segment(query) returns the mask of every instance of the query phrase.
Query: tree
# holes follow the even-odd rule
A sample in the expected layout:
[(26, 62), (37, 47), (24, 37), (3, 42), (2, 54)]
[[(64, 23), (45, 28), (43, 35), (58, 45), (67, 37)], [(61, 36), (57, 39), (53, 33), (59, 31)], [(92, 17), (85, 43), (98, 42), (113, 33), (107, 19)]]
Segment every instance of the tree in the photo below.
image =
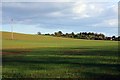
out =
[(44, 34), (46, 35), (50, 35), (49, 32), (48, 34)]
[(58, 33), (61, 37), (62, 33), (63, 35), (62, 31), (58, 31)]
[(118, 36), (118, 41), (120, 41), (120, 36)]
[(39, 35), (41, 35), (41, 32), (36, 33)]
[(55, 32), (54, 35), (57, 36), (57, 32)]
[(63, 35), (62, 31), (60, 31), (53, 33), (56, 35), (54, 36), (61, 37)]
[[(49, 34), (43, 34), (46, 35), (52, 36), (63, 37), (70, 38), (83, 39), (96, 40), (113, 40), (118, 41), (119, 40), (120, 42), (120, 36), (116, 37), (117, 36), (107, 37), (103, 34), (101, 32), (100, 34), (92, 32), (83, 32), (77, 33), (75, 34), (74, 32), (70, 33), (63, 34), (62, 31), (58, 31), (58, 32), (53, 33), (55, 34), (51, 34), (47, 33)], [(41, 35), (41, 32), (36, 33), (39, 35)]]
[(112, 36), (112, 40), (115, 40), (116, 37), (114, 36)]
[(69, 34), (67, 33), (64, 35), (67, 37), (69, 37)]
[(74, 38), (75, 35), (73, 31), (71, 34), (72, 39), (73, 38)]
[(79, 39), (79, 35), (77, 34), (75, 34), (74, 37), (75, 38)]
[(106, 37), (106, 40), (111, 40), (113, 38), (109, 37)]

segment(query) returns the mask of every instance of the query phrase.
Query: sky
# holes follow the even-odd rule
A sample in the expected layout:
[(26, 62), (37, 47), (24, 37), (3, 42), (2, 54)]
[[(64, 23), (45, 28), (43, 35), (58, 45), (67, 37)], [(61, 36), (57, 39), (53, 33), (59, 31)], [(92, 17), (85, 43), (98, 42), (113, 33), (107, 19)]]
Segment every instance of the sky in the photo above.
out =
[[(1, 23), (2, 21), (2, 28), (0, 28), (0, 30), (5, 31), (11, 31), (11, 26), (13, 27), (13, 31), (16, 32), (30, 34), (35, 34), (38, 32), (40, 32), (44, 34), (47, 33), (53, 33), (57, 31), (61, 31), (64, 33), (69, 33), (73, 32), (77, 33), (82, 32), (93, 32), (102, 33), (108, 36), (113, 36), (113, 35), (117, 36), (118, 34), (118, 0), (97, 0), (99, 1), (92, 0), (88, 2), (86, 1), (88, 0), (75, 0), (77, 1), (67, 0), (62, 1), (54, 0), (55, 1), (52, 0), (48, 2), (45, 0), (44, 2), (40, 1), (40, 3), (38, 0), (33, 2), (29, 2), (29, 1), (24, 2), (25, 0), (18, 2), (14, 0), (8, 0), (4, 0), (1, 7), (0, 8), (2, 8), (2, 10), (0, 10), (0, 14), (2, 14), (2, 20), (0, 20)], [(13, 19), (13, 21), (10, 20)]]

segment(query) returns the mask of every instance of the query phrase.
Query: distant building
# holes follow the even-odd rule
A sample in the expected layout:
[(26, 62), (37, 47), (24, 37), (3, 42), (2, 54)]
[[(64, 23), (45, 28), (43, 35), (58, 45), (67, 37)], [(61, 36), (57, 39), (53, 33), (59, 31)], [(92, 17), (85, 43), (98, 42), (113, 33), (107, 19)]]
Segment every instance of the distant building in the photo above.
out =
[(106, 40), (112, 40), (112, 37), (106, 37)]

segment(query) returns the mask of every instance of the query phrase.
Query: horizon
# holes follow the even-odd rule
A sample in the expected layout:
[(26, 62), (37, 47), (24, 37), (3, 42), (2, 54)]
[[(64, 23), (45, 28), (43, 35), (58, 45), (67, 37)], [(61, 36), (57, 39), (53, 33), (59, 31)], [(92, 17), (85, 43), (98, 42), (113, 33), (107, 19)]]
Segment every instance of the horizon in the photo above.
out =
[[(15, 32), (29, 34), (35, 34), (38, 32), (40, 32), (44, 34), (51, 33), (53, 33), (57, 31), (61, 31), (64, 33), (68, 33), (75, 32), (73, 33), (84, 32), (92, 32), (105, 34), (107, 36), (118, 36), (118, 20), (117, 22), (118, 14), (118, 6), (116, 2), (86, 2), (60, 2), (38, 2), (40, 3), (32, 2), (33, 3), (25, 2), (27, 3), (21, 2), (12, 2), (10, 3), (6, 2), (2, 4), (2, 14), (3, 12), (2, 18), (3, 16), (2, 23), (2, 29), (0, 29), (2, 31), (6, 31), (10, 32), (11, 30), (11, 26), (13, 27), (13, 31)], [(13, 19), (13, 22), (10, 20)]]
[[(27, 33), (17, 32), (13, 32), (14, 33), (23, 34), (34, 35), (38, 35), (37, 31), (36, 33), (30, 33), (32, 34)], [(91, 33), (102, 34), (106, 36), (104, 37), (114, 37), (112, 36), (119, 37), (114, 35), (110, 36), (108, 36), (102, 33), (93, 32), (89, 32)], [(54, 34), (55, 32), (59, 32), (57, 31), (56, 31), (52, 33), (41, 33), (40, 31), (41, 35), (50, 34)], [(77, 33), (73, 32), (74, 34), (83, 33), (85, 32), (79, 32)], [(12, 33), (8, 31), (0, 31), (1, 32), (3, 32)], [(60, 31), (64, 34), (68, 33), (66, 32), (64, 32)], [(71, 32), (69, 33), (67, 34), (69, 34), (73, 33)], [(89, 33), (88, 31), (87, 33)]]

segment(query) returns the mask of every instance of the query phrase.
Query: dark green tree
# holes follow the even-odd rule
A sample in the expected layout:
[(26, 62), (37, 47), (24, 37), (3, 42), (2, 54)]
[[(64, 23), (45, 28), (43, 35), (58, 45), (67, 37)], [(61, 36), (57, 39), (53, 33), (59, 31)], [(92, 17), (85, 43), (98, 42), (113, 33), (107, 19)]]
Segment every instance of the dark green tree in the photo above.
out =
[(38, 35), (41, 35), (41, 32), (37, 32)]
[(114, 36), (112, 36), (112, 40), (115, 40), (117, 38)]

